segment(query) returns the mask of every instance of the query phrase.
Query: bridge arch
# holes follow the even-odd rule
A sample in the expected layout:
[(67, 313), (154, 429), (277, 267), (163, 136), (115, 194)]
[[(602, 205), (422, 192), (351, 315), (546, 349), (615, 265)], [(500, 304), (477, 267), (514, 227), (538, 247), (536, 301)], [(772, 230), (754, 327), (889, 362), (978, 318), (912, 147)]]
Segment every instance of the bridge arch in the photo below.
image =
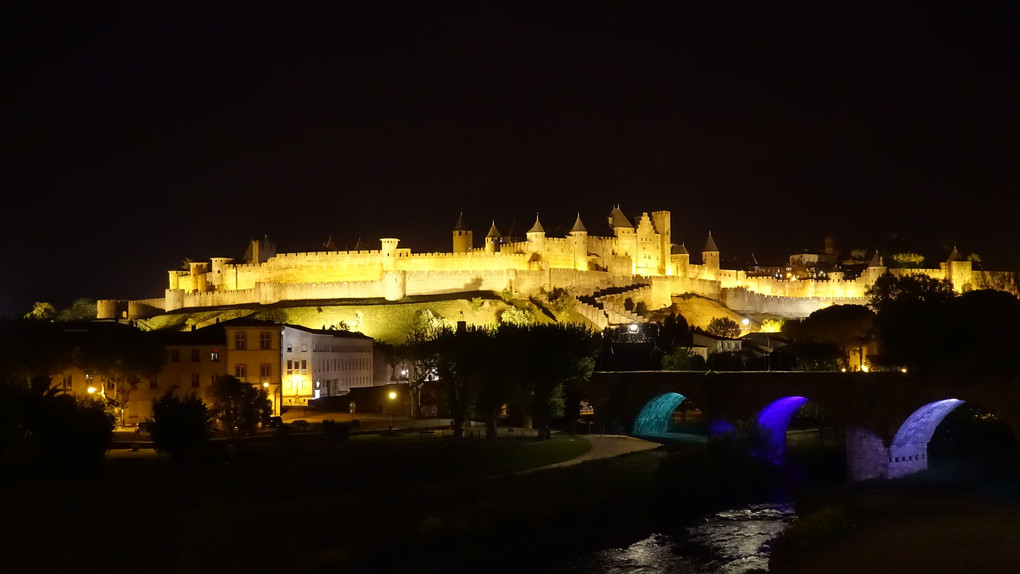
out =
[(786, 432), (794, 413), (810, 400), (806, 397), (796, 395), (779, 398), (771, 402), (758, 412), (756, 419), (757, 424), (769, 432), (769, 451), (768, 456), (774, 460), (780, 459), (786, 451)]
[(889, 448), (888, 475), (891, 479), (927, 469), (928, 464), (927, 453), (928, 444), (938, 426), (948, 414), (966, 401), (954, 398), (949, 398), (928, 403), (915, 410), (900, 426)]
[(664, 434), (668, 432), (672, 418), (672, 414), (681, 403), (685, 400), (686, 396), (676, 392), (667, 392), (655, 396), (644, 405), (633, 423), (632, 434), (648, 436)]

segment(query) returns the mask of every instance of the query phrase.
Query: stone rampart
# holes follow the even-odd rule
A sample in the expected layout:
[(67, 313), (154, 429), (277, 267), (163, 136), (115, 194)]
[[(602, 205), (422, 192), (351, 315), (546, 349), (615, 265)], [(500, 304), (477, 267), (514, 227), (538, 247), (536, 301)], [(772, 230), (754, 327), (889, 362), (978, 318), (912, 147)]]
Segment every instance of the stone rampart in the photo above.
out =
[(866, 304), (867, 300), (863, 298), (807, 297), (793, 297), (770, 295), (765, 295), (749, 291), (742, 287), (721, 290), (720, 301), (729, 308), (739, 312), (770, 314), (786, 317), (797, 318), (806, 317), (815, 311), (831, 305), (857, 304), (861, 305)]

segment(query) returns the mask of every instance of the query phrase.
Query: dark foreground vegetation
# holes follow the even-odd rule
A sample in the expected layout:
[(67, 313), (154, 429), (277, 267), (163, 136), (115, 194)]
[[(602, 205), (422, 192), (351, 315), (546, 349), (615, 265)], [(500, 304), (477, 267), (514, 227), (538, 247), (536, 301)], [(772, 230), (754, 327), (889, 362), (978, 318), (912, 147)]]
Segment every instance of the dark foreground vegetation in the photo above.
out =
[(798, 494), (797, 510), (799, 518), (773, 545), (770, 570), (779, 574), (825, 572), (835, 573), (972, 572), (1020, 572), (1020, 553), (1016, 552), (1020, 538), (1020, 448), (1004, 425), (972, 405), (964, 405), (946, 417), (929, 444), (929, 470), (895, 480), (878, 480), (858, 484), (806, 489)]
[(4, 485), (0, 494), (0, 530), (4, 559), (31, 556), (37, 572), (57, 569), (164, 572), (195, 571), (237, 572), (246, 571), (316, 572), (409, 570), (417, 572), (522, 571), (614, 543), (626, 543), (737, 497), (756, 497), (781, 481), (753, 462), (740, 462), (699, 445), (687, 445), (524, 474), (508, 473), (575, 457), (590, 448), (586, 439), (565, 437), (541, 442), (391, 436), (357, 437), (341, 442), (319, 435), (235, 444), (217, 465), (183, 468), (162, 457), (112, 456), (102, 471), (73, 481), (56, 478)]

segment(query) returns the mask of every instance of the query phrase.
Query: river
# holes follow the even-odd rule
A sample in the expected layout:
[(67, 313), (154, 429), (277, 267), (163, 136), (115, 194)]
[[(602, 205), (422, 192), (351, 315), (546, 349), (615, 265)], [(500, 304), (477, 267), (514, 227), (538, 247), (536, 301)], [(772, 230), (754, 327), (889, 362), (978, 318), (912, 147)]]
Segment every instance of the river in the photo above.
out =
[(768, 541), (777, 536), (796, 516), (791, 504), (768, 503), (751, 505), (717, 512), (672, 533), (655, 533), (626, 547), (608, 549), (586, 554), (551, 566), (550, 572), (581, 572), (593, 574), (667, 574), (739, 574), (756, 569), (767, 570), (769, 557)]

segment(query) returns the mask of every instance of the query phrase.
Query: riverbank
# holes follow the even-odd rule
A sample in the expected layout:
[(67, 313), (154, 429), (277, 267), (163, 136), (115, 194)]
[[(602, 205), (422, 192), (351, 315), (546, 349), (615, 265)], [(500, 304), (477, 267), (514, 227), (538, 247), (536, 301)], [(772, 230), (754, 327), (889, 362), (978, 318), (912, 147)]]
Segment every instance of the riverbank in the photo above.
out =
[[(360, 437), (340, 444), (321, 436), (240, 445), (218, 466), (176, 470), (158, 458), (126, 458), (100, 475), (5, 486), (0, 492), (1, 559), (21, 562), (30, 555), (37, 571), (79, 570), (84, 571), (208, 572), (352, 572), (407, 569), (415, 572), (542, 571), (540, 566), (588, 551), (634, 542), (665, 526), (674, 526), (733, 496), (732, 485), (747, 482), (751, 475), (718, 466), (701, 445), (651, 450), (524, 473), (518, 471), (578, 458), (591, 449), (588, 439), (570, 436), (542, 442), (511, 440), (487, 441), (413, 436)], [(605, 438), (616, 447), (632, 439)]]
[(1020, 473), (1015, 462), (990, 466), (979, 460), (952, 461), (917, 475), (889, 481), (877, 481), (807, 494), (798, 506), (799, 522), (776, 542), (770, 564), (771, 571), (780, 574), (804, 574), (822, 571), (837, 574), (925, 572), (925, 573), (1020, 572)]

